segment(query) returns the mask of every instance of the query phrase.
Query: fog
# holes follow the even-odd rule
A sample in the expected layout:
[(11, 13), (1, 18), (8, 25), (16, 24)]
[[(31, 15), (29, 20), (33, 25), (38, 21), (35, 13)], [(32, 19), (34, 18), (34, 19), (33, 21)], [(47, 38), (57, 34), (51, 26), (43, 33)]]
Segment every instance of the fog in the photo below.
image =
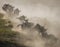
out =
[[(1, 7), (3, 6), (3, 4), (7, 3), (13, 5), (14, 7), (19, 8), (21, 10), (20, 15), (24, 15), (27, 16), (27, 17), (30, 21), (34, 23), (38, 23), (44, 26), (47, 27), (48, 30), (47, 31), (48, 33), (55, 35), (57, 37), (60, 39), (59, 35), (60, 35), (60, 21), (59, 20), (60, 20), (60, 0), (0, 0), (0, 8), (2, 12), (2, 10)], [(33, 43), (34, 45), (37, 43), (34, 44), (35, 41), (38, 43), (37, 46), (34, 46), (34, 47), (39, 47), (39, 44), (40, 42), (38, 42), (38, 41), (41, 41), (38, 39), (38, 41), (36, 40), (33, 41)], [(42, 47), (44, 47), (44, 43), (42, 39), (42, 43), (41, 43), (43, 46)], [(15, 20), (13, 20), (14, 22)], [(16, 23), (17, 23), (17, 22)], [(18, 22), (19, 23), (19, 22)], [(43, 43), (43, 44), (42, 43)]]
[[(30, 17), (40, 17), (40, 18), (45, 18), (45, 19), (49, 20), (52, 25), (51, 25), (51, 27), (50, 27), (51, 29), (50, 29), (51, 31), (50, 32), (52, 31), (53, 28), (53, 31), (55, 32), (56, 30), (55, 30), (55, 26), (56, 28), (60, 28), (59, 24), (60, 25), (60, 21), (59, 20), (60, 20), (60, 5), (59, 4), (60, 4), (60, 0), (0, 0), (0, 8), (1, 8), (1, 6), (3, 6), (3, 4), (8, 3), (16, 7), (16, 8), (19, 8), (21, 11), (20, 15), (24, 15), (27, 16), (29, 19)], [(34, 18), (35, 20), (36, 18)], [(58, 30), (57, 32), (59, 32)], [(38, 18), (37, 18), (38, 19)], [(58, 26), (59, 26), (59, 27)]]
[(0, 0), (0, 7), (5, 3), (7, 3), (12, 4), (12, 5), (17, 7), (18, 8), (23, 12), (20, 12), (27, 16), (31, 16), (29, 17), (33, 16), (44, 17), (48, 17), (52, 19), (56, 16), (58, 17), (60, 15), (59, 10), (60, 12), (60, 7), (59, 3), (60, 5), (60, 0)]

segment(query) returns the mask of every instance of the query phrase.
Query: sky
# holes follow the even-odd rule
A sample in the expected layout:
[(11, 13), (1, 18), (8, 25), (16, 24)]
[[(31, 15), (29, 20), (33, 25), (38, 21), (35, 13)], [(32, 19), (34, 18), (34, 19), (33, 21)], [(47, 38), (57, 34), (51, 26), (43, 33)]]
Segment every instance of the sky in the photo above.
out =
[(3, 4), (8, 3), (14, 6), (15, 6), (15, 7), (20, 9), (22, 14), (27, 16), (30, 17), (35, 17), (33, 16), (42, 17), (49, 17), (50, 19), (50, 16), (53, 20), (53, 17), (57, 16), (55, 17), (60, 17), (60, 0), (0, 0), (0, 9), (2, 5), (3, 7)]

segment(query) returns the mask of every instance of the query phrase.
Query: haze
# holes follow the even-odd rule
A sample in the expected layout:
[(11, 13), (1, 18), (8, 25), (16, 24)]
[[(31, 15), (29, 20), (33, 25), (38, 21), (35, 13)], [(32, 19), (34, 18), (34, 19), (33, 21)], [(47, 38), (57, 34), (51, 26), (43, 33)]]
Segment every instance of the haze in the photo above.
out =
[[(21, 13), (19, 13), (28, 17), (41, 17), (41, 18), (46, 18), (51, 21), (51, 23), (54, 23), (52, 25), (54, 25), (49, 28), (52, 28), (52, 29), (50, 29), (50, 32), (51, 30), (53, 31), (54, 30), (55, 31), (55, 27), (56, 27), (56, 32), (58, 30), (59, 33), (60, 29), (58, 30), (58, 28), (60, 28), (59, 24), (60, 25), (60, 21), (59, 20), (60, 20), (60, 0), (0, 0), (0, 10), (3, 10), (1, 8), (3, 6), (3, 4), (7, 3), (10, 4), (16, 7), (16, 8), (19, 8), (21, 10)], [(52, 29), (54, 29), (52, 30)], [(59, 34), (60, 34), (60, 33)]]

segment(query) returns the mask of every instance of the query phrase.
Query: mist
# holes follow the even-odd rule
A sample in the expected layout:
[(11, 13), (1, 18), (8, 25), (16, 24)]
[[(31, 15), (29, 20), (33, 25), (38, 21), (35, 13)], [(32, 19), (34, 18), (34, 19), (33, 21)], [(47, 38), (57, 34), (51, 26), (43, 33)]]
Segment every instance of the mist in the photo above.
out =
[[(60, 5), (59, 4), (60, 4), (60, 0), (2, 0), (2, 1), (0, 0), (1, 3), (0, 8), (3, 6), (3, 4), (7, 3), (13, 5), (14, 7), (19, 8), (19, 10), (21, 10), (20, 15), (18, 16), (25, 15), (29, 19), (30, 22), (34, 23), (35, 26), (37, 23), (43, 26), (47, 29), (47, 32), (48, 34), (53, 34), (56, 37), (60, 39), (59, 35), (60, 35), (60, 26), (59, 25), (60, 25), (60, 21), (59, 20), (60, 20)], [(32, 33), (29, 32), (27, 32), (28, 30), (24, 30), (24, 32), (20, 32), (23, 33), (23, 36), (25, 34), (26, 36), (25, 37), (27, 36), (27, 37), (30, 37), (31, 36), (32, 37), (32, 40), (35, 40), (29, 43), (28, 41), (27, 44), (24, 44), (29, 46), (33, 45), (32, 47), (39, 47), (40, 46), (40, 44), (43, 45), (41, 47), (44, 47), (45, 46), (45, 43), (46, 43), (45, 40), (41, 40), (41, 38), (39, 38), (38, 32), (35, 32), (33, 34), (35, 33), (35, 35), (32, 35)], [(16, 31), (19, 31), (20, 30), (20, 28), (16, 27), (16, 25), (20, 24), (21, 22), (18, 19), (17, 20), (15, 16), (11, 17), (8, 18), (8, 19), (11, 18), (10, 20), (13, 22), (14, 28), (16, 29)], [(34, 43), (37, 42), (38, 44)], [(36, 36), (37, 36), (37, 39), (36, 39)], [(30, 33), (29, 35), (28, 33)], [(35, 37), (34, 39), (33, 37)], [(40, 41), (42, 41), (41, 43)], [(31, 44), (32, 42), (33, 44)], [(59, 47), (58, 45), (57, 47)], [(1, 11), (2, 11), (2, 8)], [(24, 40), (25, 38), (22, 41)], [(25, 34), (25, 33), (27, 33)], [(13, 22), (14, 21), (14, 22)], [(23, 30), (22, 31), (23, 31)], [(26, 34), (27, 34), (27, 35)], [(28, 35), (28, 36), (27, 36)], [(32, 36), (33, 36), (33, 37)], [(26, 38), (27, 39), (27, 38)], [(59, 42), (60, 43), (60, 42)], [(30, 44), (31, 44), (31, 45)], [(35, 45), (36, 44), (36, 45)]]

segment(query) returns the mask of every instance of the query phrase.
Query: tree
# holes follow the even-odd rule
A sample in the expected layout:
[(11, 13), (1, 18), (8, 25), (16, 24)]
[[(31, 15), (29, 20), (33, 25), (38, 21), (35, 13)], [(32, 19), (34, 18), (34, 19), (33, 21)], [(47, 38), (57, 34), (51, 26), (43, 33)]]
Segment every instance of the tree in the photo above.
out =
[(18, 8), (14, 10), (14, 14), (19, 15), (20, 10)]
[(23, 14), (22, 16), (18, 17), (19, 20), (24, 21), (26, 20), (26, 18)]
[(48, 30), (44, 28), (44, 26), (39, 25), (41, 24), (36, 24), (34, 28), (36, 30), (40, 33), (43, 35), (41, 36), (46, 36), (47, 35), (46, 30)]
[(8, 4), (4, 4), (2, 8), (5, 12), (7, 12), (12, 13), (14, 8), (12, 5)]
[[(8, 22), (6, 22), (6, 20), (2, 19), (4, 15), (0, 13), (0, 47), (25, 47), (25, 46), (19, 45), (17, 41), (19, 41), (19, 40), (17, 40), (17, 37), (19, 39), (18, 35), (21, 35), (17, 32), (11, 30), (13, 28), (11, 27), (12, 25), (9, 24), (7, 27), (5, 24), (7, 24)], [(10, 23), (10, 22), (9, 23)]]

